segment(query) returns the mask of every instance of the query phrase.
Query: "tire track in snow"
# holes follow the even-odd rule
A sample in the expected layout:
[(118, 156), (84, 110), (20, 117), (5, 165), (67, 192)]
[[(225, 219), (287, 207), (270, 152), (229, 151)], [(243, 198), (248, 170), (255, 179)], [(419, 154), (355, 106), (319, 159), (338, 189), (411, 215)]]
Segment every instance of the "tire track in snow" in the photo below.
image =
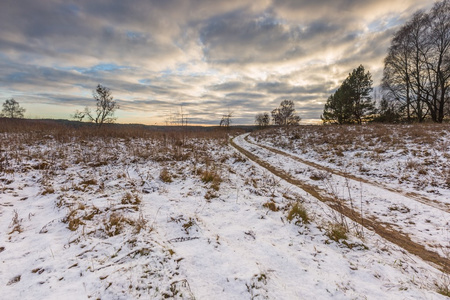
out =
[(373, 186), (379, 188), (401, 195), (429, 206), (441, 210), (445, 212), (450, 213), (450, 204), (429, 199), (419, 194), (412, 192), (407, 192), (393, 188), (387, 186), (380, 183), (376, 183), (368, 180), (367, 179), (337, 170), (309, 161), (303, 159), (299, 157), (278, 149), (265, 145), (255, 143), (249, 140), (247, 135), (244, 140), (249, 143), (268, 150), (277, 154), (285, 156), (316, 169), (328, 172), (335, 175), (345, 177), (354, 180), (362, 182)]
[[(421, 258), (443, 272), (449, 273), (450, 264), (450, 260), (433, 251), (429, 250), (423, 245), (412, 240), (409, 235), (396, 229), (389, 223), (380, 221), (374, 216), (363, 218), (359, 212), (342, 203), (341, 199), (330, 197), (328, 192), (319, 187), (294, 178), (287, 172), (276, 167), (251, 152), (236, 144), (234, 137), (230, 143), (232, 146), (244, 155), (276, 176), (283, 179), (289, 183), (297, 186), (305, 191), (317, 199), (327, 204), (331, 208), (339, 213), (341, 213), (353, 221), (378, 234), (378, 235), (392, 243)], [(278, 153), (261, 146), (271, 152), (291, 158), (287, 153)], [(254, 146), (260, 147), (259, 145), (253, 144), (242, 138), (242, 141)], [(312, 167), (312, 164), (306, 164)], [(343, 175), (334, 174), (338, 176)], [(354, 180), (360, 180), (359, 178)]]

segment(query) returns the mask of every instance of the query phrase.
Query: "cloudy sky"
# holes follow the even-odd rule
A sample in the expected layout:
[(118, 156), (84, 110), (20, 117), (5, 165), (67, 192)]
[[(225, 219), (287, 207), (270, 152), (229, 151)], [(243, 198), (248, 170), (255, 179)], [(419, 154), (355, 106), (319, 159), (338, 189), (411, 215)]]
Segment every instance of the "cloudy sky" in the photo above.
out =
[(373, 74), (374, 85), (378, 85), (381, 77), (384, 57), (394, 31), (418, 9), (429, 9), (434, 1), (420, 0), (233, 0), (220, 1), (200, 0), (85, 0), (75, 1), (53, 0), (2, 0), (0, 15), (0, 102), (12, 97), (27, 109), (26, 116), (33, 118), (69, 118), (75, 110), (94, 105), (92, 91), (98, 83), (110, 88), (121, 108), (116, 114), (120, 123), (164, 124), (182, 110), (192, 124), (218, 124), (222, 115), (232, 111), (234, 124), (253, 124), (255, 113), (272, 111), (284, 99), (293, 100), (297, 111), (305, 121), (320, 118), (325, 100), (349, 73), (361, 63)]

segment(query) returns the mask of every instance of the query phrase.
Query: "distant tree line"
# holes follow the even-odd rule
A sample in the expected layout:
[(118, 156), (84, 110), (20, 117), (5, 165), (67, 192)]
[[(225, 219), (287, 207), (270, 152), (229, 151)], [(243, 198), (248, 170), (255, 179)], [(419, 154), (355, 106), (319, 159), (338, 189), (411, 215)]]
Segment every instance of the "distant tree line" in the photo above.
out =
[(417, 11), (411, 19), (396, 32), (394, 36), (384, 62), (384, 72), (382, 81), (383, 97), (380, 106), (380, 118), (384, 121), (393, 121), (400, 120), (421, 122), (428, 119), (441, 123), (445, 117), (450, 117), (450, 0), (446, 0), (435, 3), (429, 12)]
[(293, 126), (298, 125), (302, 118), (297, 114), (294, 106), (294, 102), (291, 100), (283, 100), (280, 104), (280, 106), (271, 111), (271, 118), (267, 112), (257, 114), (255, 117), (255, 124), (260, 127), (266, 127), (272, 124), (279, 126)]

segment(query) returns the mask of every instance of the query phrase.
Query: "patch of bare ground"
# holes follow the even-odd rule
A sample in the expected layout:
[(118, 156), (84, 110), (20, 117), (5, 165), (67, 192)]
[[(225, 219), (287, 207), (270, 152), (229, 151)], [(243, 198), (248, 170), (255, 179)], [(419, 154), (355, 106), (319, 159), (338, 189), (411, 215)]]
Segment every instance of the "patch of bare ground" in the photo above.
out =
[[(376, 217), (366, 218), (362, 218), (359, 212), (345, 205), (340, 199), (329, 196), (327, 192), (317, 187), (295, 179), (285, 172), (275, 167), (269, 163), (259, 158), (249, 151), (239, 146), (232, 140), (231, 145), (250, 159), (270, 172), (289, 183), (299, 187), (317, 199), (323, 202), (336, 211), (344, 215), (353, 221), (378, 234), (378, 235), (392, 243), (397, 245), (412, 254), (417, 256), (430, 263), (443, 272), (449, 273), (450, 260), (441, 256), (435, 252), (428, 250), (422, 245), (411, 240), (409, 236), (395, 229), (388, 223), (379, 221)], [(282, 151), (280, 154), (286, 155)]]

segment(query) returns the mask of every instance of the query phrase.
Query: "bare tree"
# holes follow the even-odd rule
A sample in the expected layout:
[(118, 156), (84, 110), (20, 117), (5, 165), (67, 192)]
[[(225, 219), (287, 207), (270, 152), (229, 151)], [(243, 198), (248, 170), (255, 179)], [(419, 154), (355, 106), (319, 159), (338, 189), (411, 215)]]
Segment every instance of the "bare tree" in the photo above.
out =
[(11, 98), (12, 99), (7, 99), (3, 104), (2, 114), (0, 116), (8, 118), (24, 118), (24, 113), (26, 110), (22, 106), (21, 108), (19, 104), (15, 99)]
[(73, 117), (81, 122), (86, 116), (90, 122), (95, 122), (99, 127), (106, 123), (113, 123), (116, 119), (114, 116), (114, 111), (120, 107), (114, 99), (109, 88), (105, 87), (100, 84), (98, 84), (96, 88), (93, 92), (93, 97), (96, 101), (96, 108), (93, 112), (89, 107), (85, 107), (84, 111), (76, 111)]
[(283, 100), (278, 108), (274, 109), (271, 113), (273, 121), (274, 124), (284, 126), (298, 125), (301, 119), (300, 116), (296, 115), (294, 104), (292, 100)]
[(227, 128), (228, 129), (231, 125), (232, 120), (231, 119), (233, 114), (232, 112), (228, 112), (228, 114), (223, 115), (223, 116), (220, 122), (220, 126), (223, 127)]
[(434, 122), (442, 122), (447, 113), (445, 109), (450, 100), (448, 96), (450, 88), (450, 0), (444, 0), (440, 2), (436, 2), (429, 13), (419, 11), (413, 15), (412, 19), (403, 26), (396, 32), (387, 56), (385, 60), (384, 76), (382, 85), (388, 100), (402, 103), (401, 107), (406, 113), (407, 121), (415, 120), (422, 122), (429, 115)]
[(427, 38), (427, 43), (430, 48), (430, 55), (426, 57), (427, 68), (430, 78), (432, 75), (431, 98), (427, 104), (430, 110), (432, 118), (435, 122), (441, 123), (444, 118), (444, 110), (446, 102), (450, 101), (447, 96), (447, 92), (450, 88), (450, 0), (445, 0), (440, 2), (436, 2), (429, 13), (429, 26)]
[(260, 113), (255, 116), (255, 124), (260, 127), (265, 127), (269, 126), (270, 122), (270, 117), (269, 113), (265, 112), (266, 113)]
[(384, 61), (385, 65), (382, 82), (382, 86), (384, 93), (388, 97), (384, 99), (387, 103), (389, 98), (401, 105), (399, 105), (400, 112), (405, 112), (407, 121), (411, 121), (412, 117), (412, 100), (411, 83), (410, 62), (412, 59), (410, 55), (411, 48), (409, 41), (410, 37), (406, 34), (405, 30), (396, 33), (388, 52), (388, 54)]

